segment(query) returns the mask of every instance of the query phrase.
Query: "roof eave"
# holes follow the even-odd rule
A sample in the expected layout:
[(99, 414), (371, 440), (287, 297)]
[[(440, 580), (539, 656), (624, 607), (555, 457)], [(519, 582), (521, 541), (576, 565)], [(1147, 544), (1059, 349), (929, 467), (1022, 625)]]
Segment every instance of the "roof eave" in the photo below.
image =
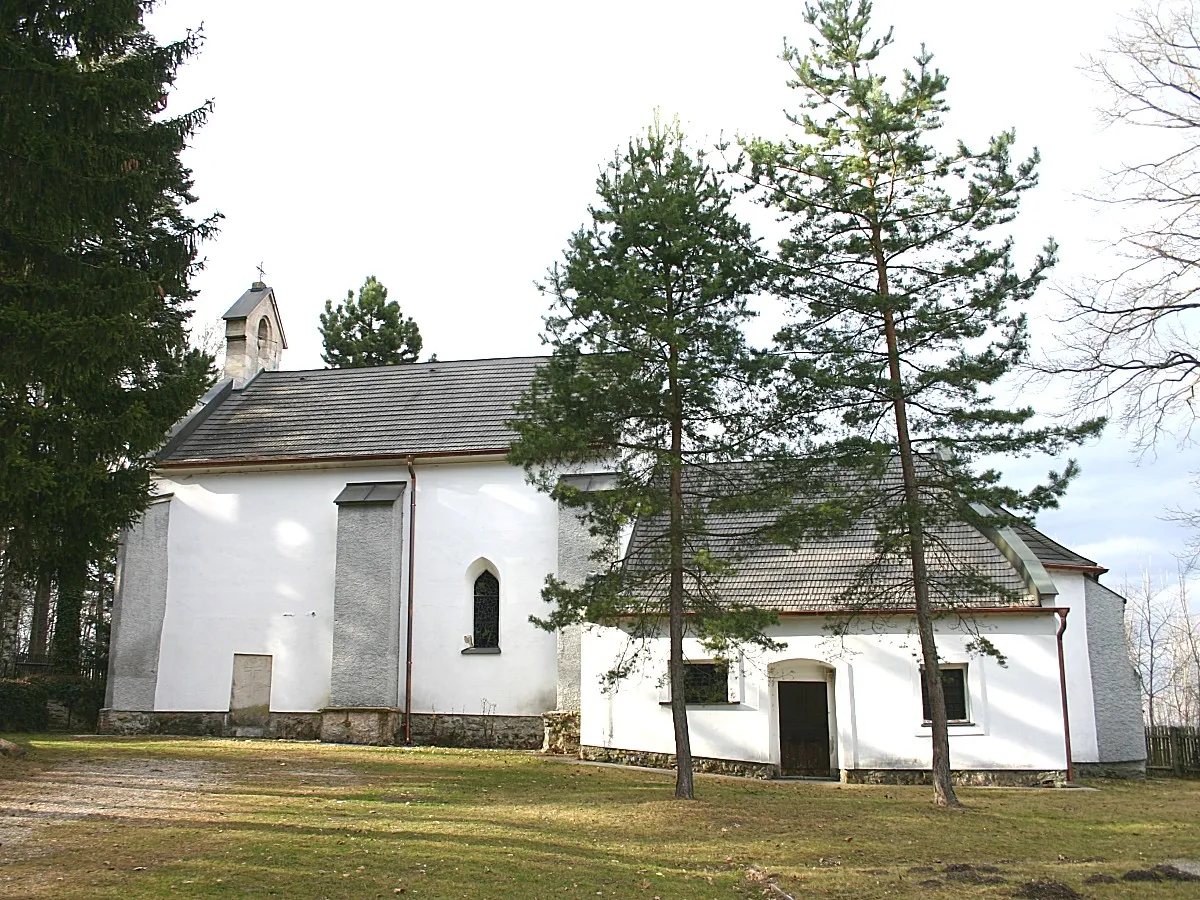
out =
[[(781, 616), (806, 616), (843, 617), (849, 614), (855, 617), (864, 616), (917, 616), (916, 608), (885, 608), (849, 609), (832, 608), (808, 610), (771, 610)], [(953, 613), (961, 617), (982, 614), (998, 614), (1002, 615), (1029, 614), (1058, 611), (1059, 607), (1031, 605), (987, 606), (962, 606), (947, 610), (938, 609), (935, 614)]]
[(1111, 569), (1098, 565), (1088, 565), (1068, 563), (1047, 562), (1043, 562), (1043, 566), (1048, 569), (1052, 569), (1068, 571), (1076, 571), (1089, 574), (1102, 575), (1108, 573)]
[(180, 471), (199, 469), (230, 469), (242, 467), (265, 468), (294, 468), (326, 463), (347, 464), (415, 460), (427, 462), (439, 459), (460, 459), (466, 457), (506, 457), (510, 448), (496, 448), (360, 454), (304, 455), (286, 456), (190, 459), (182, 460), (159, 460), (155, 467), (160, 470)]

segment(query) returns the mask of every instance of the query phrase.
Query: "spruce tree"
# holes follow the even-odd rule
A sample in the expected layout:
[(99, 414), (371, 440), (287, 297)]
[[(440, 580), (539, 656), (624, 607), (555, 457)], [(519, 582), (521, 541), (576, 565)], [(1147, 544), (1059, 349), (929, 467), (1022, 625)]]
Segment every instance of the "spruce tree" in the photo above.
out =
[(422, 340), (418, 326), (412, 318), (404, 318), (397, 301), (387, 301), (387, 288), (373, 276), (369, 276), (361, 287), (356, 302), (353, 292), (348, 290), (346, 300), (335, 307), (327, 299), (324, 312), (320, 316), (320, 328), (324, 347), (322, 358), (329, 368), (353, 368), (417, 362), (422, 348)]
[[(555, 606), (541, 625), (552, 629), (584, 621), (624, 626), (632, 634), (631, 654), (608, 674), (614, 680), (624, 676), (665, 626), (669, 637), (669, 676), (677, 765), (676, 797), (693, 799), (692, 763), (685, 702), (683, 640), (688, 631), (718, 654), (736, 640), (775, 646), (762, 632), (775, 618), (762, 610), (722, 602), (716, 583), (731, 563), (711, 551), (705, 516), (723, 504), (753, 504), (753, 487), (719, 464), (752, 455), (758, 436), (747, 399), (755, 395), (760, 363), (747, 346), (741, 328), (750, 315), (747, 300), (763, 283), (766, 270), (749, 230), (730, 213), (730, 196), (702, 155), (690, 155), (677, 127), (654, 126), (605, 168), (596, 183), (599, 200), (542, 287), (554, 301), (543, 332), (553, 356), (538, 372), (512, 426), (519, 435), (509, 459), (525, 467), (532, 481), (563, 503), (577, 508), (607, 547), (596, 558), (597, 571), (578, 586), (549, 578), (543, 596)], [(568, 467), (615, 471), (612, 489), (584, 495), (558, 479)], [(636, 521), (639, 530), (625, 556), (618, 551), (622, 529)]]
[[(952, 613), (965, 592), (986, 580), (981, 573), (965, 572), (949, 583), (930, 576), (930, 554), (938, 551), (939, 529), (958, 521), (986, 528), (1004, 522), (1005, 510), (1027, 516), (1056, 502), (1077, 469), (1073, 461), (1031, 491), (1005, 486), (998, 471), (979, 464), (982, 457), (1004, 454), (1057, 453), (1099, 430), (1099, 420), (1075, 428), (1037, 427), (1030, 407), (1008, 408), (994, 397), (997, 385), (1027, 354), (1026, 317), (1014, 307), (1032, 297), (1056, 255), (1051, 241), (1025, 273), (1014, 268), (1011, 237), (993, 235), (1014, 218), (1021, 195), (1036, 184), (1037, 156), (1013, 163), (1014, 132), (1004, 131), (977, 150), (954, 142), (939, 150), (934, 143), (946, 105), (947, 80), (923, 49), (892, 94), (877, 66), (893, 37), (871, 37), (868, 0), (822, 0), (806, 8), (806, 21), (817, 30), (806, 54), (788, 45), (784, 54), (801, 97), (801, 111), (788, 119), (805, 134), (800, 140), (743, 142), (747, 173), (761, 200), (785, 220), (790, 231), (780, 245), (781, 291), (790, 303), (791, 319), (779, 336), (796, 394), (823, 396), (834, 428), (824, 453), (837, 460), (854, 507), (875, 518), (880, 558), (907, 559), (932, 721), (932, 771), (937, 803), (958, 806), (952, 783), (945, 704), (934, 630), (935, 617)], [(871, 606), (871, 578), (862, 578), (860, 603)]]
[(185, 330), (198, 242), (213, 228), (213, 220), (193, 221), (183, 210), (192, 201), (190, 172), (179, 161), (186, 142), (208, 113), (208, 106), (173, 116), (163, 113), (179, 65), (199, 48), (197, 33), (161, 47), (141, 24), (150, 3), (125, 0), (23, 1), (0, 5), (0, 245), (0, 529), (4, 530), (5, 578), (53, 579), (59, 600), (54, 652), (63, 667), (77, 665), (79, 605), (89, 566), (119, 529), (134, 520), (147, 502), (152, 456), (170, 428), (196, 401), (210, 377), (208, 357), (187, 350)]

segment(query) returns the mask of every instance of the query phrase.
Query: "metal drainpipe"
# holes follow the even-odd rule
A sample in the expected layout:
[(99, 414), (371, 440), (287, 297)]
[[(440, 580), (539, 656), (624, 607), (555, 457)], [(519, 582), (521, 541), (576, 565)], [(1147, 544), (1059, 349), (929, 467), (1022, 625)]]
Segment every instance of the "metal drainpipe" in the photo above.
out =
[(404, 744), (409, 747), (412, 743), (411, 729), (413, 621), (415, 544), (416, 489), (417, 485), (413, 456), (407, 456), (407, 466), (410, 480), (409, 485), (410, 502), (409, 515), (407, 591), (407, 615), (405, 661)]
[(1062, 608), (1056, 611), (1061, 619), (1057, 634), (1058, 661), (1060, 680), (1060, 691), (1062, 706), (1067, 778), (1068, 783), (1074, 783), (1074, 773), (1071, 744), (1069, 718), (1063, 636), (1067, 626), (1067, 620), (1068, 608)]

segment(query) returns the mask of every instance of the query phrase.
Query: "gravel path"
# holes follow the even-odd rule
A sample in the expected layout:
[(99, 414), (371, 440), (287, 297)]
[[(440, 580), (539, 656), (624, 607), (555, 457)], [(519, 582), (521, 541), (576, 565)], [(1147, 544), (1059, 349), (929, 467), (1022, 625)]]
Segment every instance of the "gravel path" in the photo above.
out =
[(37, 843), (30, 840), (38, 825), (49, 821), (115, 817), (123, 819), (160, 818), (197, 808), (203, 802), (205, 793), (222, 787), (228, 780), (226, 773), (207, 762), (153, 759), (83, 759), (70, 761), (23, 780), (5, 782), (0, 802), (0, 863), (39, 855)]

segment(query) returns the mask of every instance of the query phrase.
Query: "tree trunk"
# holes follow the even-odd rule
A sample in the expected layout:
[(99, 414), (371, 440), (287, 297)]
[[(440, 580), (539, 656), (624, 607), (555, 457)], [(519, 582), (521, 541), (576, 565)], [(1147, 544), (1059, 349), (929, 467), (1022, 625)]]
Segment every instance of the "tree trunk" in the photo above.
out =
[(961, 808), (952, 781), (945, 700), (936, 645), (926, 563), (921, 503), (914, 457), (909, 433), (894, 313), (888, 301), (889, 293), (886, 264), (879, 229), (876, 225), (873, 232), (880, 298), (884, 301), (884, 324), (888, 355), (889, 375), (904, 489), (906, 517), (913, 576), (917, 625), (923, 660), (923, 676), (930, 705), (932, 756), (931, 776), (937, 805)]
[(43, 574), (38, 577), (33, 599), (29, 644), (27, 650), (27, 656), (34, 661), (45, 662), (49, 655), (51, 585), (49, 577)]
[(25, 585), (8, 564), (4, 554), (6, 542), (6, 533), (0, 529), (0, 675), (6, 673), (15, 661), (17, 652), (19, 624), (25, 600)]
[(682, 412), (678, 401), (677, 378), (677, 350), (673, 345), (670, 352), (669, 385), (673, 405), (672, 412), (669, 498), (670, 516), (669, 657), (669, 676), (671, 692), (671, 705), (676, 751), (677, 773), (675, 798), (694, 800), (694, 781), (684, 686), (685, 676), (682, 644), (684, 627), (684, 551), (683, 528), (682, 453)]
[(87, 561), (67, 560), (59, 568), (57, 585), (58, 591), (55, 612), (55, 625), (51, 645), (51, 662), (53, 670), (66, 672), (77, 673), (80, 665), (81, 643), (80, 636), (81, 616), (87, 584)]

